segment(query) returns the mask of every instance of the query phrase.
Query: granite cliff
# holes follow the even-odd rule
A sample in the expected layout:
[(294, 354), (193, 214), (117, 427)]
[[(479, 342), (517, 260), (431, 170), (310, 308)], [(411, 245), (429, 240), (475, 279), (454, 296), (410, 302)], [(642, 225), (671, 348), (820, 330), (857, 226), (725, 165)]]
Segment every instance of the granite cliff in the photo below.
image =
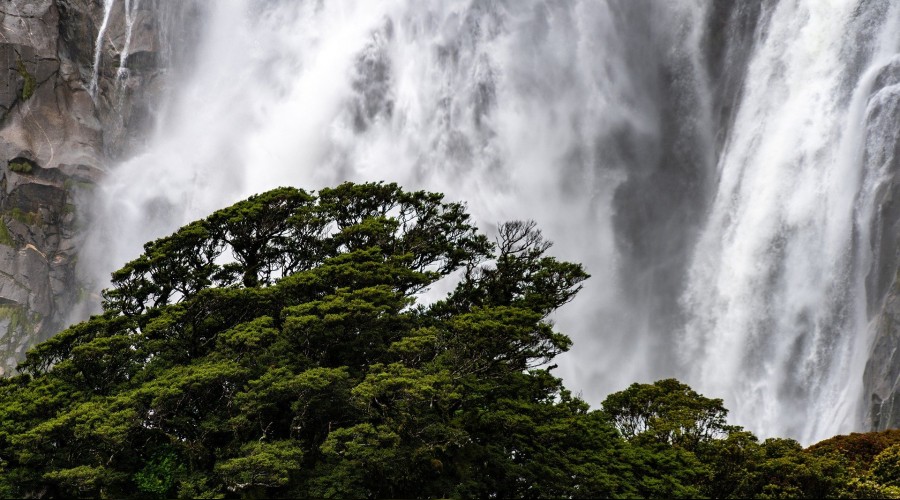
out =
[(159, 62), (173, 59), (162, 52), (170, 49), (184, 33), (171, 27), (190, 18), (190, 2), (63, 0), (9, 0), (0, 5), (0, 235), (0, 371), (9, 371), (29, 346), (50, 336), (72, 319), (83, 315), (91, 300), (75, 270), (92, 189), (108, 165), (134, 148), (153, 117), (153, 98), (163, 89), (167, 68)]

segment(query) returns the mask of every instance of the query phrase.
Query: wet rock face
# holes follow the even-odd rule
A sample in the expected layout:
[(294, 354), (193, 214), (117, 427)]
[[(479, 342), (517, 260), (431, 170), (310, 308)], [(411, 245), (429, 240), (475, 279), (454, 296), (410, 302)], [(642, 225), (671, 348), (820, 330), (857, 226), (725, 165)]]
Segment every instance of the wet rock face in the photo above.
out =
[(900, 138), (896, 132), (896, 124), (900, 122), (900, 62), (896, 61), (885, 66), (874, 79), (868, 102), (866, 117), (864, 164), (879, 178), (886, 178), (876, 196), (874, 226), (872, 231), (873, 269), (867, 277), (867, 301), (870, 307), (869, 315), (873, 317), (874, 341), (864, 374), (865, 393), (870, 400), (868, 405), (866, 419), (872, 430), (882, 430), (900, 427), (900, 275), (897, 271), (900, 266), (900, 167)]
[[(170, 60), (166, 53), (178, 41), (162, 38), (184, 36), (188, 31), (159, 27), (174, 20), (186, 26), (196, 9), (190, 2), (159, 0), (133, 2), (114, 0), (107, 16), (103, 0), (6, 0), (0, 3), (0, 371), (9, 373), (28, 348), (64, 327), (87, 296), (74, 270), (86, 216), (83, 202), (108, 164), (135, 149), (152, 116), (151, 103), (162, 89), (167, 69), (159, 61)], [(101, 31), (99, 54), (95, 49)]]
[(870, 401), (867, 415), (869, 427), (873, 430), (883, 430), (900, 427), (900, 349), (900, 299), (899, 290), (895, 287), (886, 299), (884, 307), (877, 321), (875, 342), (872, 353), (867, 364), (864, 378)]

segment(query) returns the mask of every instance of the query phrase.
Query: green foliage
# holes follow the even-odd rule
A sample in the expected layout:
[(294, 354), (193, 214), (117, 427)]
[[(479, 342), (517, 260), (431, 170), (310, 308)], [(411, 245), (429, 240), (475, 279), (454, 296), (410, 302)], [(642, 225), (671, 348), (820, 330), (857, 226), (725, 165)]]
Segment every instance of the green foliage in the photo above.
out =
[(603, 409), (624, 438), (644, 443), (653, 443), (676, 446), (694, 452), (700, 445), (713, 439), (726, 436), (733, 429), (726, 424), (727, 411), (724, 407), (721, 399), (709, 399), (698, 394), (689, 387), (673, 379), (667, 379), (651, 384), (633, 384), (626, 390), (609, 395), (603, 403)]
[(760, 447), (755, 461), (751, 462), (751, 467), (743, 485), (738, 490), (739, 496), (751, 496), (761, 498), (828, 498), (837, 496), (848, 479), (846, 471), (839, 458), (830, 455), (816, 456), (804, 451), (796, 440), (772, 438), (765, 441)]
[(215, 471), (222, 479), (229, 490), (244, 493), (251, 489), (258, 489), (262, 492), (287, 485), (292, 477), (300, 470), (303, 464), (302, 459), (304, 454), (300, 444), (296, 440), (287, 440), (273, 442), (253, 442), (243, 445), (238, 456), (216, 464)]
[(145, 493), (156, 498), (166, 498), (170, 497), (177, 480), (184, 475), (185, 469), (184, 464), (180, 463), (176, 454), (171, 451), (156, 454), (141, 470), (134, 474), (134, 482), (138, 491)]
[[(805, 451), (793, 440), (773, 439), (760, 443), (754, 435), (726, 423), (722, 400), (706, 398), (675, 379), (636, 385), (609, 396), (598, 412), (565, 389), (549, 363), (572, 345), (569, 338), (554, 330), (549, 315), (574, 297), (587, 275), (579, 265), (555, 260), (533, 222), (502, 224), (496, 244), (477, 232), (461, 204), (445, 202), (439, 194), (404, 191), (392, 184), (345, 184), (315, 194), (284, 187), (249, 198), (144, 246), (144, 253), (113, 274), (113, 287), (104, 292), (104, 312), (70, 328), (30, 350), (16, 377), (0, 380), (0, 497), (223, 498), (331, 497), (552, 498), (610, 497), (683, 498), (896, 496), (897, 447), (877, 446), (865, 451), (858, 467), (824, 445)], [(458, 286), (440, 301), (423, 305), (420, 292), (453, 272), (460, 276)]]
[[(113, 287), (104, 292), (104, 312), (34, 348), (19, 368), (24, 375), (0, 387), (0, 456), (6, 459), (0, 482), (12, 495), (193, 497), (242, 496), (544, 496), (601, 495), (634, 491), (611, 467), (610, 453), (626, 455), (623, 443), (600, 414), (569, 395), (545, 365), (571, 342), (553, 329), (547, 315), (572, 297), (587, 276), (581, 267), (545, 256), (548, 246), (532, 223), (505, 224), (496, 247), (476, 231), (462, 205), (444, 202), (440, 194), (407, 192), (391, 184), (346, 184), (314, 194), (284, 187), (247, 199), (145, 246), (145, 253), (113, 274)], [(420, 290), (459, 269), (465, 273), (456, 290), (432, 306), (417, 304)]]
[(18, 221), (30, 226), (34, 226), (41, 223), (41, 217), (39, 213), (35, 212), (25, 212), (17, 207), (13, 207), (15, 208), (10, 209), (7, 213), (11, 218)]
[(867, 476), (859, 474), (859, 463), (849, 462), (841, 453), (833, 453), (829, 447), (821, 444), (805, 451), (796, 441), (788, 439), (769, 439), (762, 443), (752, 434), (736, 426), (726, 425), (727, 412), (720, 399), (705, 398), (677, 380), (669, 379), (649, 384), (634, 384), (625, 390), (610, 395), (603, 403), (603, 411), (622, 437), (642, 452), (637, 463), (649, 469), (643, 472), (637, 467), (636, 485), (641, 496), (650, 497), (765, 498), (868, 498), (874, 491), (885, 495), (885, 485), (876, 480), (866, 482)]
[(9, 169), (14, 172), (19, 173), (28, 174), (32, 172), (33, 168), (30, 162), (24, 161), (11, 161), (8, 165)]
[(96, 184), (89, 182), (81, 180), (77, 180), (73, 178), (67, 178), (63, 184), (64, 189), (71, 194), (73, 192), (83, 191), (87, 192), (91, 192), (96, 188)]
[(900, 487), (900, 445), (894, 445), (879, 453), (875, 458), (871, 467), (871, 478), (881, 485), (889, 487)]
[(840, 498), (854, 498), (877, 499), (896, 499), (900, 498), (900, 487), (892, 486), (885, 486), (865, 476), (863, 477), (852, 477), (845, 488), (845, 492), (841, 494)]
[(8, 246), (15, 247), (15, 242), (4, 219), (0, 217), (0, 244)]
[(10, 335), (18, 335), (21, 330), (27, 332), (33, 330), (33, 322), (29, 319), (27, 311), (21, 306), (17, 305), (0, 305), (0, 319), (9, 321), (6, 328), (6, 333)]
[(28, 72), (22, 60), (20, 58), (17, 62), (17, 71), (23, 79), (23, 86), (20, 95), (21, 98), (26, 101), (32, 97), (37, 86), (36, 78)]
[(886, 449), (894, 445), (900, 444), (900, 430), (895, 429), (878, 432), (862, 433), (852, 433), (848, 435), (836, 436), (812, 445), (808, 450), (816, 455), (837, 454), (846, 457), (850, 463), (863, 470), (868, 469), (876, 456)]

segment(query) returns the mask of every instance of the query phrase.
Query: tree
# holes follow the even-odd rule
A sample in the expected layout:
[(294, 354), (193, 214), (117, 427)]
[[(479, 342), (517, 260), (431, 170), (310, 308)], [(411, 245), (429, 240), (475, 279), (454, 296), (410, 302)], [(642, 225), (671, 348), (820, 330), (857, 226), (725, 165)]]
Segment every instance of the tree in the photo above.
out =
[(867, 471), (876, 457), (883, 451), (893, 445), (900, 444), (900, 430), (893, 429), (878, 432), (858, 433), (836, 436), (817, 443), (809, 447), (809, 452), (818, 455), (836, 454), (846, 457), (853, 468), (861, 472)]
[[(405, 192), (394, 184), (345, 184), (315, 193), (286, 187), (256, 195), (145, 245), (144, 253), (113, 274), (113, 286), (104, 292), (104, 312), (68, 329), (31, 350), (13, 378), (0, 379), (0, 496), (5, 497), (417, 497), (587, 497), (710, 498), (816, 496), (897, 496), (895, 435), (834, 440), (808, 450), (788, 439), (760, 440), (727, 422), (722, 400), (704, 397), (674, 379), (635, 385), (608, 397), (599, 412), (571, 394), (552, 373), (554, 356), (570, 348), (571, 339), (554, 329), (549, 315), (574, 297), (587, 275), (580, 265), (556, 260), (547, 254), (551, 247), (531, 221), (501, 224), (495, 244), (477, 231), (462, 205), (427, 192)], [(459, 278), (456, 288), (440, 300), (423, 304), (421, 292), (451, 274)], [(835, 450), (852, 441), (850, 463)]]
[(886, 497), (900, 497), (900, 444), (890, 446), (877, 455), (872, 463), (870, 474), (871, 479), (881, 487)]
[[(8, 496), (196, 497), (230, 495), (251, 497), (346, 496), (358, 497), (469, 496), (534, 497), (636, 495), (629, 469), (629, 448), (602, 415), (565, 390), (548, 363), (572, 343), (548, 321), (549, 314), (572, 298), (587, 275), (581, 267), (545, 255), (550, 246), (531, 222), (502, 224), (496, 245), (477, 232), (462, 204), (445, 202), (437, 193), (405, 192), (394, 184), (346, 184), (314, 193), (284, 187), (249, 198), (144, 246), (144, 253), (113, 274), (113, 286), (104, 293), (104, 313), (72, 327), (29, 352), (16, 377), (0, 382), (0, 491)], [(462, 274), (456, 290), (430, 306), (420, 303), (419, 291), (460, 270)]]
[(726, 424), (727, 412), (721, 399), (711, 399), (698, 394), (688, 386), (674, 379), (666, 379), (650, 384), (633, 384), (625, 390), (609, 395), (602, 404), (603, 410), (624, 438), (644, 443), (656, 443), (676, 446), (695, 452), (701, 444), (710, 440), (727, 436), (735, 428)]
[(648, 497), (771, 498), (828, 498), (842, 496), (866, 498), (868, 490), (853, 486), (852, 470), (843, 458), (835, 454), (803, 450), (799, 443), (791, 439), (772, 438), (760, 443), (755, 435), (726, 422), (727, 412), (721, 399), (711, 399), (697, 393), (688, 386), (672, 378), (649, 384), (633, 384), (625, 390), (609, 395), (603, 403), (603, 410), (608, 420), (651, 466), (645, 472), (635, 469), (640, 495)]

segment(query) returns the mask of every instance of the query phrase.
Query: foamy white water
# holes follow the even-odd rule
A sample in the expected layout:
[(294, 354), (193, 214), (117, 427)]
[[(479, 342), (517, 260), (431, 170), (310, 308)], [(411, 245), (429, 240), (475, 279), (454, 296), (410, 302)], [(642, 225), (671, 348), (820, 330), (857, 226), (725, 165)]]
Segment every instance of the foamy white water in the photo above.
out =
[[(738, 418), (770, 433), (795, 436), (807, 442), (860, 428), (862, 376), (867, 345), (860, 341), (867, 330), (864, 277), (869, 256), (868, 244), (872, 213), (871, 196), (880, 179), (878, 172), (868, 172), (863, 163), (864, 104), (872, 77), (853, 82), (850, 67), (851, 31), (857, 1), (812, 2), (779, 2), (767, 32), (754, 54), (745, 83), (744, 96), (731, 137), (718, 163), (719, 182), (709, 220), (697, 248), (684, 303), (690, 314), (680, 346), (690, 380), (709, 393), (721, 395)], [(876, 65), (898, 50), (896, 24), (886, 23), (876, 48)], [(887, 19), (896, 19), (899, 13), (895, 4)], [(846, 95), (859, 85), (858, 96)]]
[(101, 48), (115, 0), (103, 0), (104, 9), (104, 13), (102, 21), (98, 31), (95, 47), (92, 74), (92, 78), (88, 86), (88, 90), (92, 98), (96, 98), (98, 81), (98, 77), (102, 53)]

